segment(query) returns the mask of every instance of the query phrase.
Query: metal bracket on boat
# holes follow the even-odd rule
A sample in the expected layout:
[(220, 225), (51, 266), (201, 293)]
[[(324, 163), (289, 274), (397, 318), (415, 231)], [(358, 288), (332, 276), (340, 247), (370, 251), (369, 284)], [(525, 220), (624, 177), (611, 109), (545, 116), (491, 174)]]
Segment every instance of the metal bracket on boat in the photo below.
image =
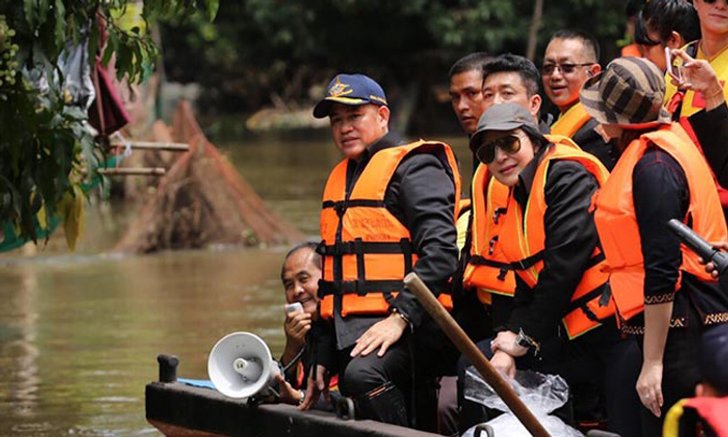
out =
[(173, 355), (160, 354), (157, 358), (159, 365), (159, 381), (166, 383), (173, 382), (177, 381), (177, 369), (179, 362), (179, 358)]
[(494, 437), (495, 435), (493, 428), (489, 425), (485, 424), (479, 424), (481, 425), (477, 425), (473, 433), (474, 437)]
[(350, 397), (340, 396), (334, 400), (335, 411), (338, 418), (344, 420), (355, 420), (355, 408), (353, 400)]

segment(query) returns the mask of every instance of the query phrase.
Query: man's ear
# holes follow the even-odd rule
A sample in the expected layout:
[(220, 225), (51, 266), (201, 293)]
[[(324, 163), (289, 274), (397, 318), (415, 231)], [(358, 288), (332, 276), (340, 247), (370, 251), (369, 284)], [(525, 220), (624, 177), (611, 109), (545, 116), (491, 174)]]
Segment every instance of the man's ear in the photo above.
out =
[(390, 111), (388, 107), (383, 105), (378, 107), (377, 114), (379, 118), (379, 120), (385, 127), (388, 126), (389, 121), (390, 117)]
[(542, 98), (539, 94), (535, 94), (529, 98), (529, 111), (534, 117), (536, 120), (538, 117), (539, 113), (542, 102)]
[(588, 67), (587, 72), (587, 76), (590, 78), (595, 76), (601, 72), (602, 68), (600, 64), (596, 63)]

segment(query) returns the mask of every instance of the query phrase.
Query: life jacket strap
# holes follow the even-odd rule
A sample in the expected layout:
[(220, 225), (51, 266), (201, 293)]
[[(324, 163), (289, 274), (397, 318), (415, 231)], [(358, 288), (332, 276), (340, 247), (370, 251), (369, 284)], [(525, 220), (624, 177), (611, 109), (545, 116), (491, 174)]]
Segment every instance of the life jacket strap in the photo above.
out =
[(385, 205), (383, 200), (365, 199), (347, 199), (338, 201), (328, 200), (322, 202), (322, 209), (333, 208), (339, 217), (343, 216), (346, 210), (351, 207), (360, 207), (383, 208)]
[(409, 259), (410, 268), (404, 270), (407, 272), (411, 271), (412, 245), (409, 239), (404, 238), (397, 242), (364, 242), (360, 239), (347, 242), (337, 242), (331, 245), (320, 244), (317, 248), (317, 253), (323, 256), (335, 256), (367, 254), (401, 254), (405, 255), (405, 265)]

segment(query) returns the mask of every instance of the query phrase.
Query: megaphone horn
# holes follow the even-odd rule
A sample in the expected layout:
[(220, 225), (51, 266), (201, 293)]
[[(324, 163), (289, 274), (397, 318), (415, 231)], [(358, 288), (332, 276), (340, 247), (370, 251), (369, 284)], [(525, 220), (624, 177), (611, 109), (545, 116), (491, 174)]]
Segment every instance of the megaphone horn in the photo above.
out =
[(225, 336), (217, 342), (211, 351), (208, 360), (208, 375), (216, 389), (226, 396), (234, 398), (248, 398), (257, 394), (268, 387), (275, 375), (279, 373), (278, 363), (272, 359), (269, 348), (261, 338), (254, 334), (246, 332), (235, 332)]

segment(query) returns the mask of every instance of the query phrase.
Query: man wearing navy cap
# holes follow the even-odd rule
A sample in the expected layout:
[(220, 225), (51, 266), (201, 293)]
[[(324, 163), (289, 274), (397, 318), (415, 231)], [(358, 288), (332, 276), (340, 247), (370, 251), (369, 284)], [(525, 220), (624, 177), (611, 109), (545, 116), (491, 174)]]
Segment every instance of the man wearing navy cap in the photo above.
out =
[[(415, 399), (434, 398), (434, 390), (423, 390), (425, 382), (453, 367), (457, 355), (410, 291), (403, 287), (403, 278), (410, 271), (416, 272), (446, 307), (451, 307), (448, 281), (455, 269), (458, 254), (454, 221), (460, 190), (460, 178), (453, 153), (447, 144), (427, 141), (405, 142), (388, 128), (390, 112), (384, 91), (373, 79), (361, 74), (338, 74), (328, 85), (325, 97), (314, 107), (314, 117), (329, 117), (333, 141), (345, 157), (331, 172), (324, 190), (321, 218), (321, 243), (319, 247), (324, 267), (319, 289), (321, 319), (313, 328), (316, 363), (315, 370), (311, 372), (308, 392), (302, 408), (307, 409), (326, 388), (326, 375), (338, 373), (341, 393), (354, 398), (358, 417), (406, 426), (413, 425)], [(420, 422), (416, 427), (427, 428), (433, 425)]]

